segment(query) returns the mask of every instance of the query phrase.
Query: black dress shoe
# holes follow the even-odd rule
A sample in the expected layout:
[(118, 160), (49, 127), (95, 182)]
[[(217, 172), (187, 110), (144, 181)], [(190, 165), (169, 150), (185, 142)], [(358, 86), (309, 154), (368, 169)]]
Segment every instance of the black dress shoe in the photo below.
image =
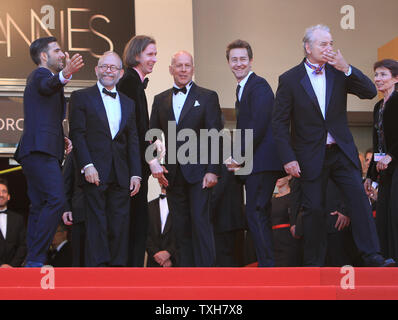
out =
[(363, 259), (364, 261), (364, 266), (367, 267), (392, 267), (396, 266), (396, 261), (395, 263), (394, 259), (384, 259), (381, 255), (377, 254), (373, 254)]

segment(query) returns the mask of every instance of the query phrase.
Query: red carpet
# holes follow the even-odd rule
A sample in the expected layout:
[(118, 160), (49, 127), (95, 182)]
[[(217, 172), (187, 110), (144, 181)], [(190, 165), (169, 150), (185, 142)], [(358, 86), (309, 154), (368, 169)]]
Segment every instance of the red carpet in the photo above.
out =
[[(340, 273), (341, 268), (174, 268), (165, 269), (151, 268), (60, 268), (54, 269), (54, 278), (50, 280), (50, 273), (38, 268), (26, 269), (0, 269), (0, 300), (66, 299), (85, 300), (203, 300), (278, 300), (283, 299), (306, 300), (384, 299), (398, 299), (398, 268), (355, 268), (350, 283), (355, 289), (344, 289), (339, 285), (346, 273)], [(55, 289), (47, 288), (53, 284)], [(44, 288), (40, 287), (43, 282)]]

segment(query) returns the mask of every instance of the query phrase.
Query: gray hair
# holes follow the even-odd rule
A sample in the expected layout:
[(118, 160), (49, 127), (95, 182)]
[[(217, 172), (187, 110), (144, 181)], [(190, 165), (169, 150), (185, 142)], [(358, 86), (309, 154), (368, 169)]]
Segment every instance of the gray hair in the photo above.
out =
[(313, 35), (316, 30), (321, 30), (330, 33), (330, 29), (328, 26), (320, 24), (318, 24), (319, 25), (309, 27), (305, 30), (305, 34), (303, 40), (304, 55), (307, 56), (306, 45), (307, 43), (311, 46), (314, 41), (314, 37)]

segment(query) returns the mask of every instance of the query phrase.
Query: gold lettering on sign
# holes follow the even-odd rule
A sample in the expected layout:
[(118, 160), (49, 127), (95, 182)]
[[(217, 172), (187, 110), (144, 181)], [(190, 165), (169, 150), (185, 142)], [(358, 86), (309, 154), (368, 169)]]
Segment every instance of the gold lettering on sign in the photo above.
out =
[[(46, 32), (48, 36), (53, 36), (49, 31), (47, 27), (44, 24), (38, 15), (31, 9), (31, 40), (32, 42), (36, 39), (40, 37), (40, 29), (38, 29), (36, 30), (35, 25), (35, 20), (38, 22), (42, 29)], [(35, 30), (36, 32), (36, 34), (35, 35)]]
[[(114, 50), (114, 46), (112, 41), (107, 37), (103, 34), (102, 34), (95, 30), (92, 26), (92, 21), (97, 18), (99, 18), (103, 19), (108, 23), (110, 23), (110, 21), (106, 16), (102, 15), (95, 15), (90, 18), (89, 23), (90, 31), (96, 35), (102, 38), (109, 43), (109, 51), (113, 51)], [(101, 55), (99, 55), (95, 54), (91, 49), (90, 52), (94, 57), (99, 58), (100, 58)], [(106, 50), (105, 50), (103, 51), (108, 51)]]
[(6, 16), (6, 20), (7, 44), (7, 57), (11, 57), (11, 22), (15, 28), (29, 47), (31, 42), (29, 40), (22, 31), (9, 14), (7, 12)]
[(68, 51), (90, 51), (90, 49), (88, 48), (75, 48), (73, 47), (72, 34), (74, 32), (90, 32), (90, 30), (88, 29), (80, 29), (72, 28), (72, 12), (87, 12), (91, 10), (84, 8), (69, 8), (67, 9), (68, 31)]
[[(5, 19), (0, 17), (0, 32), (3, 36), (0, 43), (6, 45), (7, 58), (12, 57), (12, 41), (11, 32), (12, 28), (16, 30), (19, 35), (28, 46), (36, 39), (40, 37), (41, 33), (45, 32), (47, 36), (53, 36), (49, 29), (55, 29), (55, 23), (54, 8), (51, 6), (43, 6), (41, 9), (41, 13), (46, 15), (41, 17), (32, 9), (30, 9), (30, 40), (9, 13), (5, 13)], [(108, 23), (112, 22), (109, 18), (101, 14), (92, 15), (88, 21), (89, 28), (74, 28), (72, 21), (73, 13), (80, 12), (90, 12), (90, 9), (84, 8), (67, 8), (67, 21), (65, 26), (65, 10), (60, 10), (60, 25), (59, 23), (60, 41), (61, 47), (65, 48), (65, 27), (67, 33), (68, 41), (66, 51), (84, 51), (88, 52), (94, 57), (98, 58), (101, 57), (90, 48), (82, 47), (75, 47), (73, 43), (73, 37), (74, 33), (92, 33), (98, 37), (103, 39), (109, 46), (109, 51), (114, 51), (114, 45), (111, 39), (104, 34), (95, 29), (93, 25), (94, 20), (101, 19)]]

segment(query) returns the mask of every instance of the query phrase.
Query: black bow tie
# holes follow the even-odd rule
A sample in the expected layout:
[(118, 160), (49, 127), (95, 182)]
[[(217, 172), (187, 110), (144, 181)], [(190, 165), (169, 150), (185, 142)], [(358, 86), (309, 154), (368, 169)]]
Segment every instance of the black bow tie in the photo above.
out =
[(148, 84), (149, 80), (148, 78), (145, 78), (143, 82), (143, 88), (146, 89)]
[(187, 93), (187, 89), (185, 86), (181, 88), (173, 87), (173, 92), (175, 95), (179, 93), (177, 92), (181, 92), (185, 94)]
[(166, 194), (160, 194), (159, 197), (161, 199), (165, 199), (166, 198)]
[(3, 210), (0, 210), (0, 215), (2, 213), (7, 214), (7, 209)]
[(115, 99), (117, 95), (117, 94), (118, 93), (109, 91), (105, 88), (103, 88), (102, 92), (107, 95), (108, 95), (113, 98)]

